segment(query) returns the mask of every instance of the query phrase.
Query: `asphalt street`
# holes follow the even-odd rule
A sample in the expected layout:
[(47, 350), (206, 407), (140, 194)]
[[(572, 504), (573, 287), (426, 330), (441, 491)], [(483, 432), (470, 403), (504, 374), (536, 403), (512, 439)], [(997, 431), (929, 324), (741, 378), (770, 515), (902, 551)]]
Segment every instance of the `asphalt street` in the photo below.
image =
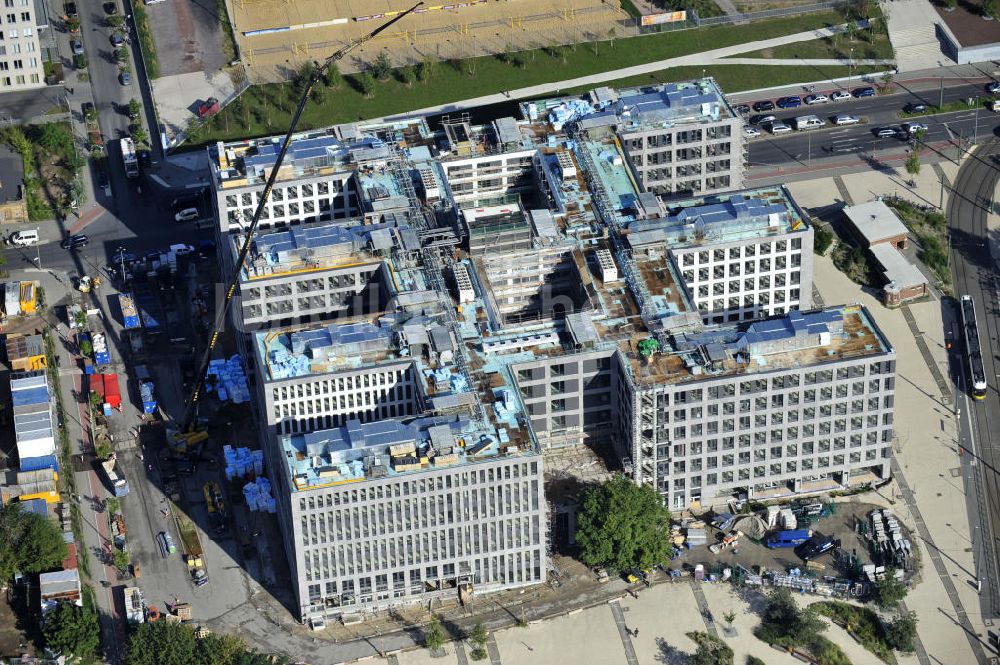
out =
[(958, 141), (976, 136), (980, 138), (991, 136), (1000, 122), (998, 115), (984, 108), (944, 114), (902, 119), (898, 115), (908, 103), (939, 104), (943, 95), (944, 103), (987, 97), (982, 84), (961, 84), (944, 88), (942, 96), (940, 88), (927, 86), (904, 93), (804, 106), (795, 109), (766, 112), (790, 123), (792, 118), (804, 115), (815, 115), (829, 123), (833, 115), (848, 114), (859, 116), (863, 124), (837, 127), (829, 124), (826, 128), (771, 135), (762, 129), (762, 136), (750, 139), (748, 162), (750, 168), (773, 167), (806, 164), (863, 152), (874, 156), (887, 149), (900, 149), (907, 144), (898, 138), (877, 138), (873, 131), (880, 126), (897, 125), (905, 121), (919, 122), (929, 127), (924, 141), (931, 144), (944, 141)]
[[(999, 177), (1000, 141), (992, 140), (976, 150), (959, 171), (948, 207), (948, 218), (956, 296), (970, 295), (975, 303), (988, 390), (984, 400), (974, 401), (968, 397), (968, 366), (961, 341), (956, 344), (957, 351), (952, 358), (962, 395), (957, 403), (960, 415), (962, 452), (969, 451), (972, 455), (964, 455), (964, 464), (973, 466), (975, 484), (967, 493), (975, 559), (977, 563), (976, 577), (983, 583), (982, 610), (984, 618), (1000, 617), (1000, 582), (998, 578), (1000, 545), (1000, 450), (1000, 416), (1000, 324), (997, 294), (997, 269), (989, 245), (997, 239), (990, 239), (987, 218)], [(946, 311), (956, 334), (961, 335), (956, 313)]]

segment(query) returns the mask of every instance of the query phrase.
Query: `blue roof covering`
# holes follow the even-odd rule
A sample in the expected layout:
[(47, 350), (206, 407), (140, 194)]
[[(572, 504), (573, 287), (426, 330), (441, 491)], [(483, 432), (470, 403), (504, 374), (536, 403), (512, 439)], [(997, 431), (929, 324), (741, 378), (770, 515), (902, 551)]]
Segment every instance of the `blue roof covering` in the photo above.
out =
[(49, 401), (49, 395), (47, 386), (38, 387), (18, 390), (12, 384), (12, 397), (13, 405), (17, 407), (38, 404), (47, 404)]
[(284, 254), (293, 251), (312, 250), (342, 246), (349, 250), (353, 249), (356, 234), (340, 226), (330, 224), (314, 226), (312, 225), (295, 227), (289, 230), (263, 234), (255, 238), (257, 251), (271, 263), (281, 263)]
[(367, 322), (348, 324), (332, 324), (322, 329), (293, 332), (289, 334), (292, 353), (300, 354), (308, 351), (313, 352), (334, 346), (353, 345), (382, 340), (387, 343), (390, 339), (391, 333), (388, 327), (379, 327)]
[(705, 223), (718, 223), (756, 217), (765, 217), (771, 214), (788, 212), (787, 207), (780, 203), (770, 204), (762, 199), (739, 194), (731, 197), (728, 201), (684, 208), (680, 213), (666, 218), (672, 222), (684, 222), (699, 219)]
[(22, 508), (25, 512), (32, 512), (44, 516), (48, 514), (46, 500), (38, 498), (23, 502), (21, 502)]
[(829, 324), (837, 323), (843, 319), (843, 310), (836, 309), (816, 312), (804, 313), (794, 309), (782, 318), (755, 322), (749, 326), (742, 340), (744, 344), (750, 344), (768, 341), (773, 341), (790, 338), (802, 334), (817, 334), (829, 331)]

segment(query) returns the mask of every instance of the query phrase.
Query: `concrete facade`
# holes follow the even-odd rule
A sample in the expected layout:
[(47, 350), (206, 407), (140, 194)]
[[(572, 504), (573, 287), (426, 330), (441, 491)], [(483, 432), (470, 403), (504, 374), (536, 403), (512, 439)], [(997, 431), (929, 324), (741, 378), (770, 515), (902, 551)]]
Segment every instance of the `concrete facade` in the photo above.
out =
[(0, 16), (2, 43), (0, 43), (0, 93), (11, 91), (45, 87), (43, 62), (38, 39), (38, 30), (35, 13), (36, 9), (33, 0), (5, 0)]

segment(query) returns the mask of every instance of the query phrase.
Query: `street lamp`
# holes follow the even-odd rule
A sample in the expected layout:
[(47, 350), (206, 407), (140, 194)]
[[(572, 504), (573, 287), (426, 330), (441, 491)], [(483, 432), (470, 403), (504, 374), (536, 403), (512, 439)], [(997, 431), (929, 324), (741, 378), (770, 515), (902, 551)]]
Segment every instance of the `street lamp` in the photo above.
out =
[(121, 277), (123, 285), (126, 284), (126, 276), (124, 260), (125, 252), (125, 247), (119, 247), (117, 251), (120, 260), (121, 270)]
[(36, 227), (36, 264), (38, 269), (41, 269), (40, 256), (40, 241), (38, 241), (40, 229)]

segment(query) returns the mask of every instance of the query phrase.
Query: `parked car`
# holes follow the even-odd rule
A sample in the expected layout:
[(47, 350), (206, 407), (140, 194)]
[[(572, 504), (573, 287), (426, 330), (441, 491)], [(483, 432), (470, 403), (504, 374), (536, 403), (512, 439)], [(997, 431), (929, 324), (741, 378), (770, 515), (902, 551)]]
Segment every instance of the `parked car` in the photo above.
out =
[(78, 40), (71, 40), (70, 45), (71, 43), (71, 49), (74, 55), (84, 55), (84, 49), (82, 43)]
[(171, 535), (165, 531), (161, 531), (158, 535), (159, 542), (162, 554), (164, 558), (176, 552), (176, 546)]
[(928, 106), (923, 103), (912, 102), (905, 105), (903, 109), (905, 113), (922, 113), (928, 110)]
[(126, 71), (122, 71), (119, 75), (119, 80), (121, 85), (125, 86), (131, 84), (131, 77), (130, 73)]
[(73, 235), (65, 239), (61, 242), (61, 246), (63, 249), (70, 250), (85, 247), (89, 242), (87, 235), (80, 234), (78, 235)]
[(830, 99), (827, 95), (823, 94), (813, 94), (805, 97), (804, 102), (805, 104), (810, 105), (821, 103), (826, 103), (830, 101)]
[(880, 138), (887, 138), (894, 137), (901, 134), (902, 132), (901, 128), (894, 126), (881, 126), (873, 129), (873, 133)]
[(830, 96), (833, 101), (841, 101), (851, 99), (851, 95), (848, 91), (842, 90), (838, 90), (833, 92)]
[(744, 128), (744, 135), (747, 137), (757, 137), (761, 135), (760, 130), (755, 127), (748, 126)]
[(865, 87), (857, 88), (851, 91), (855, 98), (875, 97), (876, 93), (875, 88), (868, 86)]
[(762, 100), (755, 102), (752, 106), (753, 110), (757, 112), (771, 111), (775, 109), (775, 106), (773, 102), (769, 100)]
[(832, 117), (832, 123), (839, 126), (846, 125), (851, 125), (860, 123), (860, 119), (858, 116), (847, 114), (840, 114)]
[(793, 95), (780, 98), (777, 101), (777, 106), (783, 109), (795, 108), (801, 106), (802, 102), (801, 97)]
[(735, 106), (734, 105), (734, 109), (738, 114), (745, 115), (750, 113), (751, 109), (750, 105), (746, 104), (739, 104)]
[(188, 244), (174, 244), (170, 246), (170, 250), (174, 252), (176, 255), (181, 256), (187, 254), (192, 253), (196, 250), (192, 245)]
[(17, 247), (23, 247), (35, 245), (39, 242), (39, 234), (37, 229), (27, 229), (12, 233), (9, 238), (11, 244)]
[(1000, 82), (994, 81), (988, 84), (987, 84), (985, 88), (987, 92), (991, 94), (995, 94), (1000, 93)]
[(768, 129), (773, 134), (787, 133), (792, 131), (791, 127), (779, 121), (774, 121), (776, 122), (771, 123)]
[(840, 546), (841, 542), (840, 540), (824, 536), (813, 536), (810, 540), (795, 548), (795, 553), (802, 559), (807, 561), (815, 558)]
[(193, 207), (189, 207), (180, 211), (175, 214), (175, 221), (180, 223), (181, 222), (193, 221), (200, 216), (198, 209)]
[(116, 48), (122, 47), (124, 43), (124, 39), (121, 34), (116, 32), (111, 35), (110, 41), (112, 45)]
[(110, 182), (107, 173), (102, 170), (99, 174), (99, 181), (98, 185), (103, 191), (105, 196), (109, 197), (113, 194), (110, 186)]
[(75, 2), (67, 2), (64, 7), (67, 18), (78, 18), (78, 11), (77, 6)]
[(103, 9), (107, 15), (114, 15), (118, 13), (118, 8), (116, 2), (105, 2), (103, 5)]

